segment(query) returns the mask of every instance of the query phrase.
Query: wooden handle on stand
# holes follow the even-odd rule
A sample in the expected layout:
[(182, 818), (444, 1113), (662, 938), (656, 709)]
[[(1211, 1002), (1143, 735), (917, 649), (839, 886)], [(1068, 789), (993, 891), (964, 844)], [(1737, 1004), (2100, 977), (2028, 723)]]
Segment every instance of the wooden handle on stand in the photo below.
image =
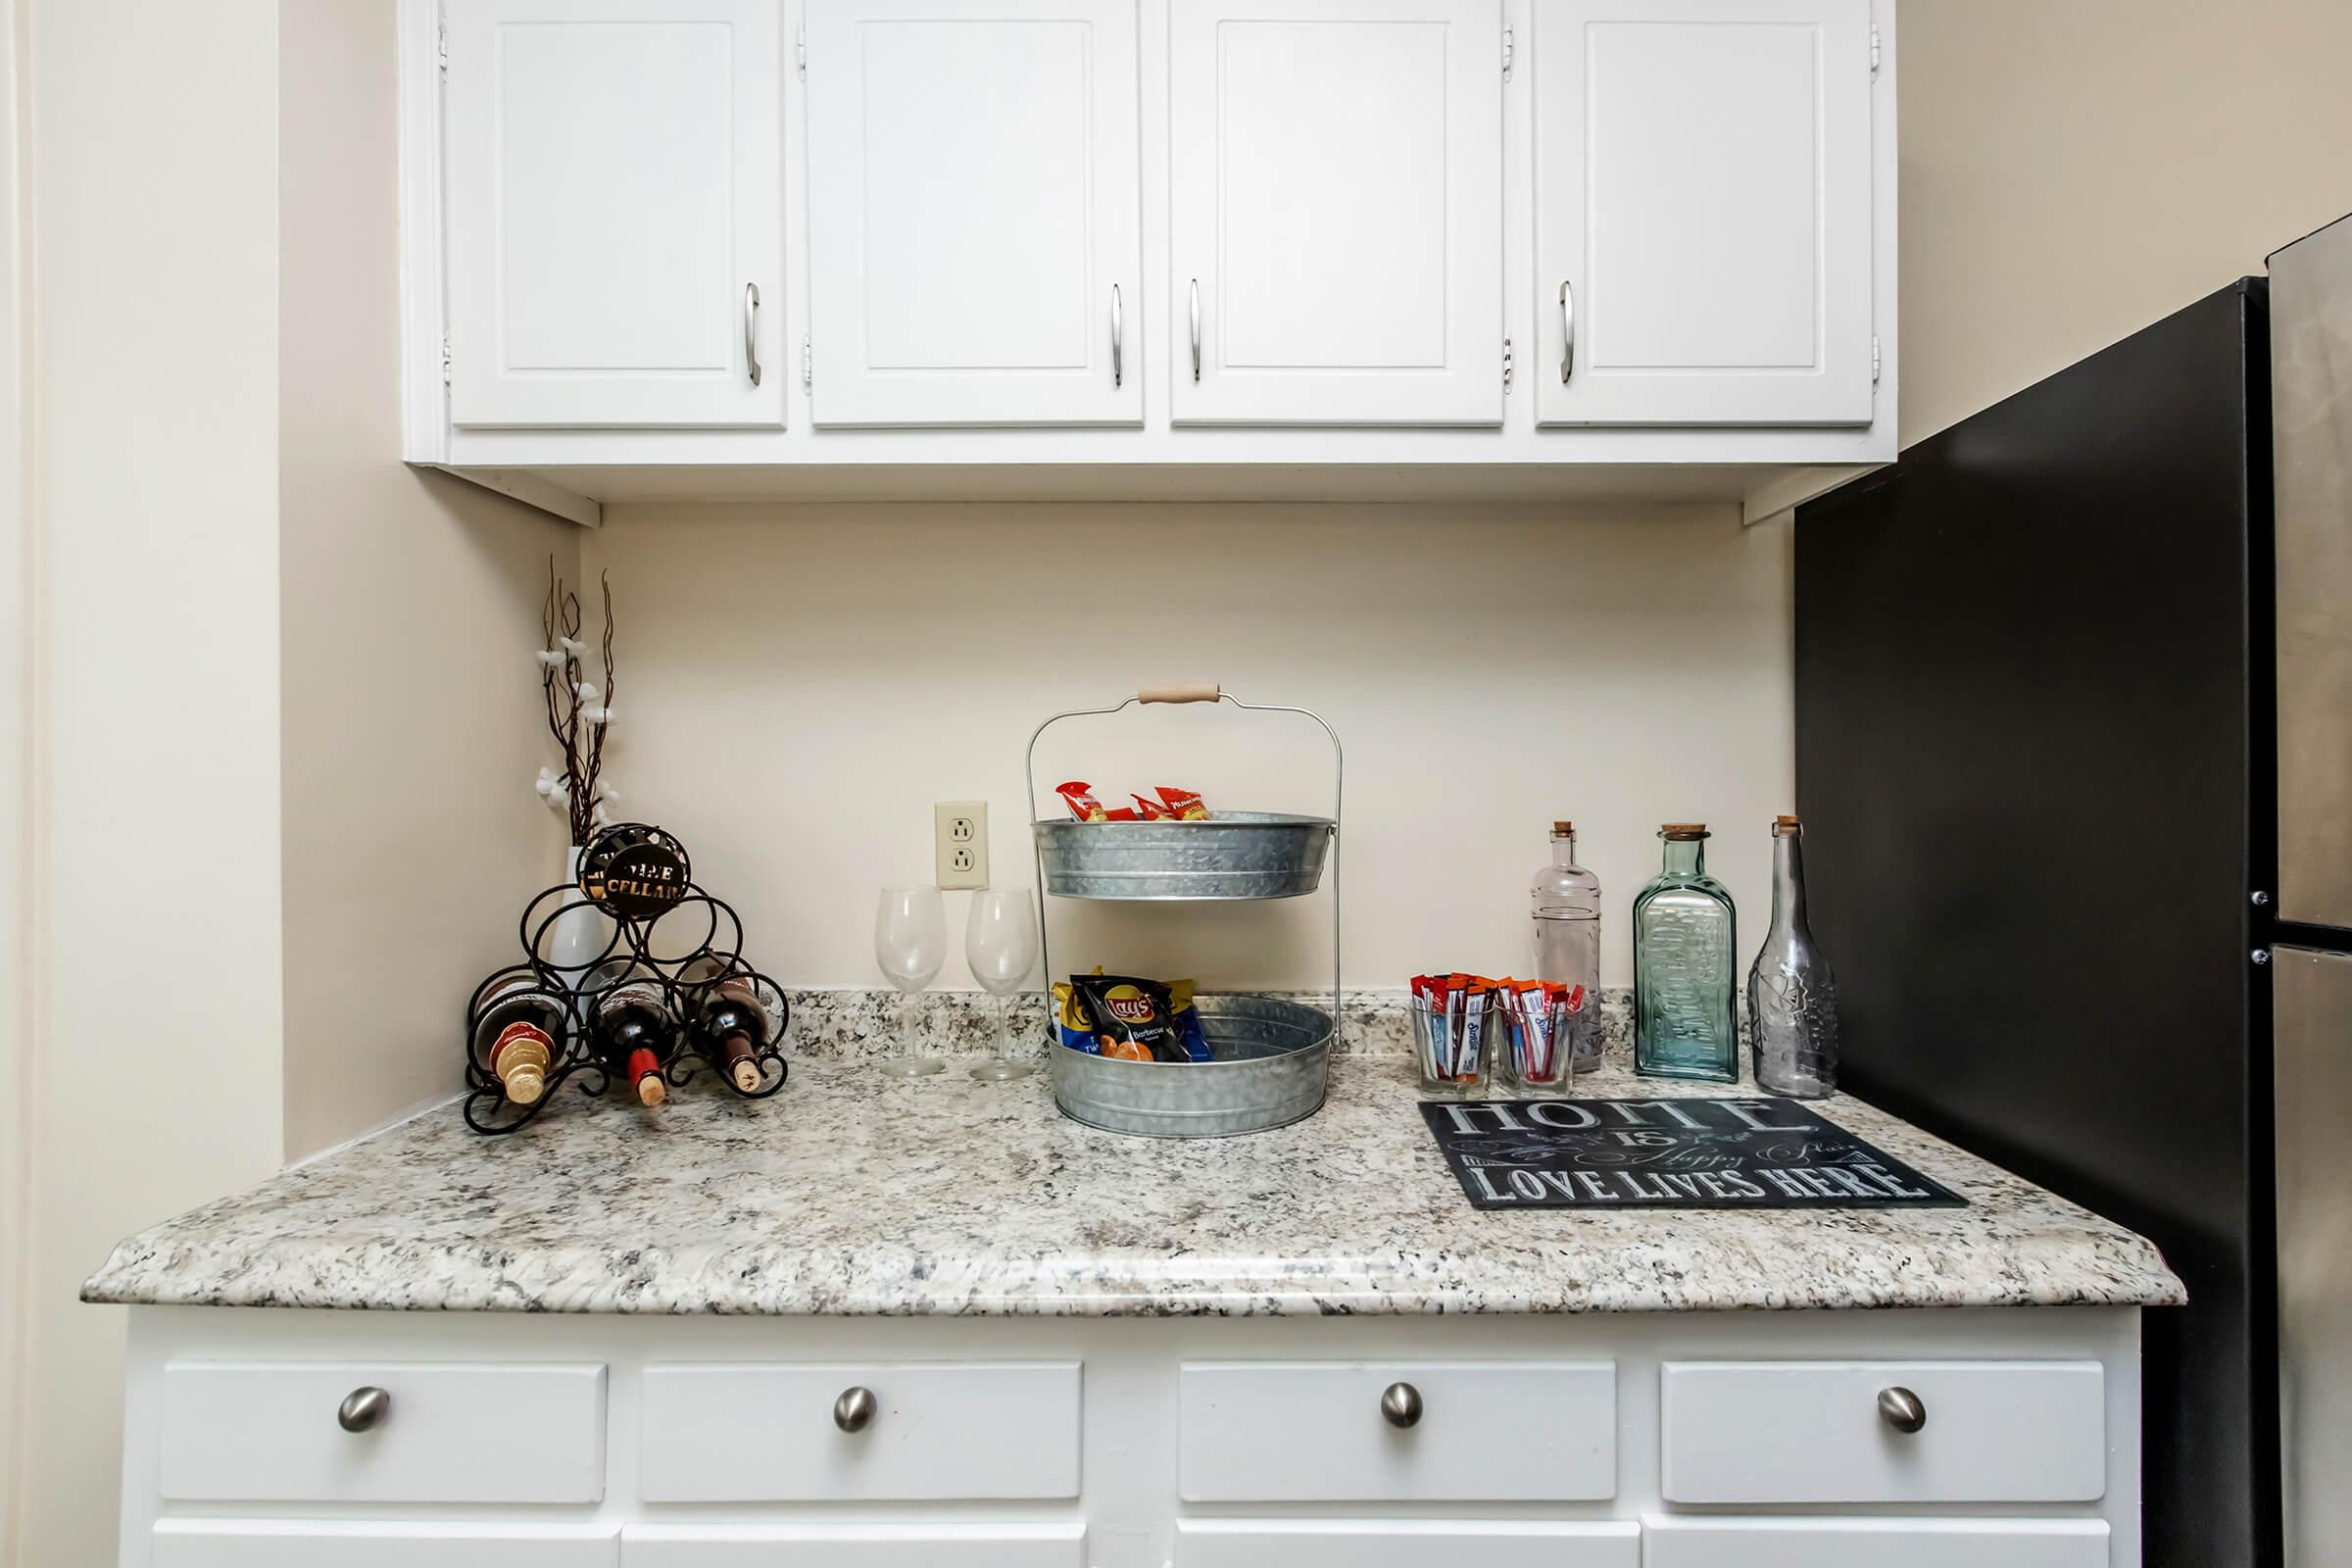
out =
[(1150, 688), (1143, 689), (1138, 694), (1138, 701), (1144, 704), (1173, 704), (1215, 703), (1221, 699), (1221, 687), (1216, 684)]

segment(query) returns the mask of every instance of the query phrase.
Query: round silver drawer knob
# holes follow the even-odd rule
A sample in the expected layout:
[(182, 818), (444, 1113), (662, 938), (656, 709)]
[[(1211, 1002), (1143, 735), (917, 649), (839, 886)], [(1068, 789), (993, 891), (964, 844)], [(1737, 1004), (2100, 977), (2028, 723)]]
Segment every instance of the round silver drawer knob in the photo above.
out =
[(1392, 1426), (1400, 1429), (1409, 1429), (1417, 1425), (1423, 1414), (1423, 1399), (1416, 1388), (1408, 1382), (1398, 1382), (1389, 1386), (1382, 1395), (1380, 1404), (1383, 1417)]
[(865, 1430), (873, 1420), (878, 1408), (876, 1397), (871, 1391), (861, 1386), (853, 1386), (838, 1396), (833, 1407), (833, 1423), (844, 1433), (857, 1433)]
[(338, 1424), (344, 1431), (356, 1434), (368, 1432), (379, 1426), (389, 1414), (392, 1398), (386, 1390), (370, 1386), (355, 1390), (344, 1398), (338, 1409)]
[(1877, 1396), (1877, 1406), (1882, 1419), (1896, 1432), (1908, 1435), (1920, 1432), (1927, 1423), (1927, 1412), (1923, 1401), (1912, 1390), (1898, 1386), (1882, 1390)]

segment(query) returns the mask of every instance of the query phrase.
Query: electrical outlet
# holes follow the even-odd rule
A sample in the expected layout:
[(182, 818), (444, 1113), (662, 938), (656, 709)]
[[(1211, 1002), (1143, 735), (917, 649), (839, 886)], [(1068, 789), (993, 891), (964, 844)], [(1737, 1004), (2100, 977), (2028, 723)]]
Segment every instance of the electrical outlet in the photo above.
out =
[(935, 853), (937, 885), (944, 890), (980, 889), (989, 886), (987, 805), (984, 801), (938, 802), (935, 806)]

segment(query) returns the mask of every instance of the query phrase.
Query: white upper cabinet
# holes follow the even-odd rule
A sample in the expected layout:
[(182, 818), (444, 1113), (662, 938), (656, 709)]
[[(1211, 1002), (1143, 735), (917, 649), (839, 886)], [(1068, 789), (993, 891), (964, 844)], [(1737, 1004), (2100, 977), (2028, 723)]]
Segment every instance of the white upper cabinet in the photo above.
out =
[(784, 420), (780, 34), (777, 0), (449, 0), (445, 159), (451, 422), (460, 426), (781, 426)]
[(1502, 21), (1500, 0), (1187, 0), (1171, 7), (1169, 29), (1172, 414), (1179, 423), (1496, 425), (1502, 418)]
[(1873, 419), (1872, 7), (1865, 0), (1534, 0), (1538, 350), (1533, 367), (1540, 421), (1546, 424), (1865, 425)]
[(1134, 0), (816, 0), (807, 18), (808, 138), (814, 422), (831, 425), (1134, 424), (1142, 420), (1137, 27)]

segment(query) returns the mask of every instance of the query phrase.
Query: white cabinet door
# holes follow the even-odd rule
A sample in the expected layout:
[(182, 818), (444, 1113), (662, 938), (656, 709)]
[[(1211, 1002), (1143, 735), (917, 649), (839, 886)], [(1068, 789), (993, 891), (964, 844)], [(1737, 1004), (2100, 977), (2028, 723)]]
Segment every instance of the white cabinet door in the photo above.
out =
[(1873, 289), (1870, 0), (1535, 0), (1538, 346), (1534, 367), (1540, 422), (1550, 424), (1868, 424), (1873, 415)]
[(462, 426), (781, 426), (784, 416), (779, 0), (449, 0), (445, 164), (452, 422)]
[(1134, 0), (827, 0), (809, 8), (807, 26), (814, 421), (834, 425), (1131, 424), (1142, 420), (1137, 29)]
[[(1082, 1385), (1081, 1363), (1071, 1362), (891, 1362), (774, 1365), (658, 1363), (646, 1368), (641, 1408), (640, 1494), (655, 1502), (856, 1501), (1077, 1497), (1081, 1487)], [(874, 1413), (861, 1431), (843, 1432), (833, 1418), (836, 1399), (855, 1387), (873, 1395)]]
[[(1186, 1362), (1179, 1371), (1179, 1495), (1190, 1502), (1601, 1500), (1616, 1493), (1616, 1380), (1613, 1362), (1491, 1361), (1487, 1362)], [(1399, 1383), (1414, 1389), (1423, 1411), (1410, 1429), (1397, 1429), (1382, 1413), (1383, 1391)], [(1482, 1440), (1500, 1412), (1509, 1411), (1510, 1442), (1495, 1445)]]
[(622, 1535), (621, 1568), (1084, 1568), (1086, 1533), (1082, 1523), (1022, 1524), (912, 1521), (887, 1525), (795, 1526), (631, 1525)]
[[(2108, 1451), (2104, 1367), (2097, 1361), (1789, 1362), (1667, 1362), (1661, 1369), (1661, 1492), (1669, 1502), (1701, 1504), (2029, 1502), (2090, 1502), (2106, 1494)], [(1895, 1431), (1879, 1412), (1881, 1390), (1908, 1389), (1924, 1412), (1925, 1425), (1909, 1433)], [(1785, 1440), (1792, 1429), (1804, 1433), (1801, 1443)]]
[(1898, 1564), (1903, 1568), (2110, 1568), (2110, 1528), (2104, 1521), (2056, 1519), (2013, 1520), (1984, 1518), (1946, 1519), (1900, 1517), (1850, 1520), (1706, 1518), (1651, 1516), (1644, 1520), (1642, 1568), (1886, 1568)]
[(157, 1524), (151, 1537), (151, 1568), (416, 1568), (422, 1563), (437, 1568), (615, 1568), (619, 1554), (613, 1526), (458, 1524), (401, 1520), (319, 1521), (173, 1519)]
[[(162, 1373), (156, 1477), (162, 1496), (179, 1501), (358, 1502), (585, 1504), (603, 1497), (607, 1368), (600, 1364), (190, 1361), (170, 1362)], [(354, 1434), (339, 1427), (339, 1407), (349, 1394), (370, 1386), (389, 1395), (387, 1410), (372, 1428)]]
[(1631, 1521), (1587, 1523), (1382, 1520), (1178, 1520), (1173, 1568), (1430, 1568), (1434, 1565), (1473, 1565), (1477, 1568), (1637, 1568), (1641, 1561), (1641, 1527)]
[(1501, 290), (1501, 8), (1498, 0), (1185, 0), (1169, 17), (1172, 414), (1180, 423), (1498, 425), (1503, 411)]

